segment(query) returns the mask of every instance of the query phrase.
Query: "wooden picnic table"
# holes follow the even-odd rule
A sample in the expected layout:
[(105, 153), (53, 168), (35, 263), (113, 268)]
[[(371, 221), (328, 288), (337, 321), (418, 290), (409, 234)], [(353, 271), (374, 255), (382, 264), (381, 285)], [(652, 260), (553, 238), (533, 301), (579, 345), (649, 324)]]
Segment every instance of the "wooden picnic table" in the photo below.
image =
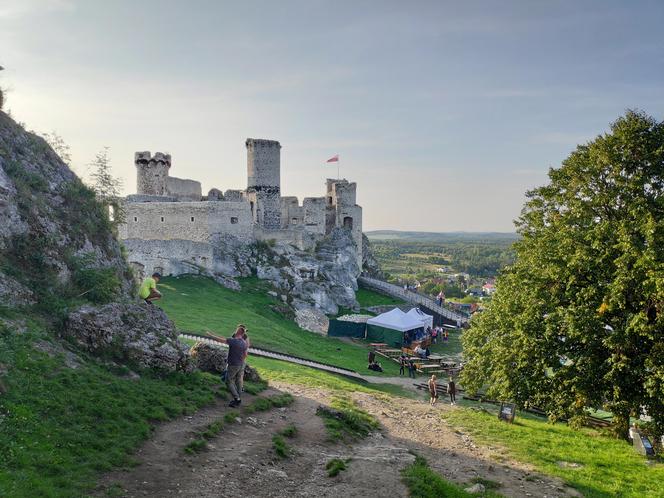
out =
[(382, 348), (388, 346), (388, 344), (386, 343), (371, 343), (369, 344), (371, 347), (378, 348)]

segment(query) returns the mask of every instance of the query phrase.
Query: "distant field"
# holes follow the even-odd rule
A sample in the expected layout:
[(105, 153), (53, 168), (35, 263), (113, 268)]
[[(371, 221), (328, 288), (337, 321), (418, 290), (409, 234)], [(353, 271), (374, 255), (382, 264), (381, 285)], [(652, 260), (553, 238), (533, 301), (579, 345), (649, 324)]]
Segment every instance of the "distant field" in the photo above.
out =
[(520, 238), (518, 234), (511, 232), (416, 232), (404, 231), (382, 230), (364, 232), (370, 240), (396, 240), (416, 242), (436, 242), (440, 243), (449, 242), (479, 242), (514, 241)]

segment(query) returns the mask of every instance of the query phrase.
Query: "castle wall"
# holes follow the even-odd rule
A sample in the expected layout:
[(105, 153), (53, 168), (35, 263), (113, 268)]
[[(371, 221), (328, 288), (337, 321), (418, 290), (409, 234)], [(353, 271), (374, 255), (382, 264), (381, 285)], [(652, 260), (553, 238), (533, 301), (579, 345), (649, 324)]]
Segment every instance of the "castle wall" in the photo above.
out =
[(180, 239), (176, 240), (145, 240), (134, 238), (124, 240), (123, 244), (127, 250), (129, 263), (142, 278), (157, 271), (165, 275), (177, 275), (191, 273), (198, 273), (200, 268), (210, 268), (214, 266), (213, 247), (208, 243)]
[(175, 197), (179, 200), (192, 201), (200, 201), (202, 197), (202, 190), (201, 183), (197, 181), (186, 179), (182, 179), (169, 176), (166, 180), (166, 189), (167, 195)]
[(303, 222), (305, 230), (318, 234), (326, 234), (326, 200), (323, 196), (316, 198), (305, 198), (303, 201)]
[(224, 233), (233, 235), (242, 240), (252, 240), (252, 222), (248, 203), (244, 201), (237, 202), (224, 201), (222, 202), (174, 202), (126, 203), (126, 222), (120, 229), (120, 238), (125, 239), (173, 240), (178, 239), (200, 242), (208, 242), (210, 235), (216, 233)]
[(169, 170), (171, 166), (171, 156), (160, 152), (156, 152), (153, 157), (149, 151), (136, 152), (134, 161), (137, 169), (137, 194), (150, 195), (167, 195), (167, 189), (166, 184)]
[(281, 146), (278, 141), (248, 138), (245, 143), (247, 150), (247, 176), (248, 180), (247, 191), (247, 196), (254, 205), (253, 216), (254, 222), (267, 229), (279, 229), (281, 225), (280, 169), (280, 150)]
[(291, 196), (281, 198), (281, 228), (286, 228), (289, 226), (298, 226), (303, 224), (303, 214), (304, 216), (303, 208), (299, 205), (297, 197)]

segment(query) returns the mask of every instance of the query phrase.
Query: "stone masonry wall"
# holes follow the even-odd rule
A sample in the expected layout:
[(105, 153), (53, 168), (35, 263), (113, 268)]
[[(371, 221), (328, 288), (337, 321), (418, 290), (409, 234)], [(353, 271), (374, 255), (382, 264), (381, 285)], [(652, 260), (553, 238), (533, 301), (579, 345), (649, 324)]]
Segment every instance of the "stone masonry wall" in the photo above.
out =
[(128, 261), (141, 278), (151, 274), (156, 271), (166, 275), (177, 275), (189, 273), (198, 273), (199, 268), (209, 269), (214, 264), (212, 244), (204, 242), (197, 242), (186, 240), (144, 240), (132, 238), (124, 240), (123, 243), (128, 252)]
[(167, 195), (175, 197), (179, 200), (188, 201), (200, 201), (202, 197), (202, 190), (201, 183), (197, 181), (186, 179), (182, 179), (169, 176), (166, 181), (166, 187)]
[(207, 242), (211, 234), (218, 233), (225, 233), (233, 235), (243, 240), (250, 240), (252, 236), (252, 222), (248, 203), (244, 201), (236, 202), (222, 201), (224, 202), (176, 202), (126, 203), (126, 223), (120, 229), (120, 239), (142, 239), (163, 240), (180, 239), (198, 242)]
[(247, 154), (247, 175), (248, 179), (247, 194), (251, 194), (251, 201), (255, 203), (254, 216), (254, 221), (267, 229), (281, 229), (280, 165), (280, 145), (277, 141), (247, 138), (246, 142)]
[(137, 194), (152, 195), (167, 195), (167, 189), (166, 184), (169, 170), (171, 166), (171, 156), (160, 152), (156, 152), (153, 157), (148, 150), (141, 152), (136, 152), (134, 161), (137, 169)]
[(304, 213), (303, 218), (304, 229), (313, 233), (322, 234), (326, 234), (326, 199), (323, 197), (318, 197), (316, 198), (305, 198), (303, 201), (303, 209)]

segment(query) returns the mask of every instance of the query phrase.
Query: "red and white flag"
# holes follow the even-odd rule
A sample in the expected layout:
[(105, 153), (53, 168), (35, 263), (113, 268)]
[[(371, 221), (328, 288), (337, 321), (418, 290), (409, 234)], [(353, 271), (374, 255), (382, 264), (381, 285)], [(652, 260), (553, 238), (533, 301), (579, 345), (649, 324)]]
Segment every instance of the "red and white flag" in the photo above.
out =
[(339, 162), (339, 156), (337, 153), (336, 155), (332, 157), (326, 161), (327, 163), (338, 162)]

